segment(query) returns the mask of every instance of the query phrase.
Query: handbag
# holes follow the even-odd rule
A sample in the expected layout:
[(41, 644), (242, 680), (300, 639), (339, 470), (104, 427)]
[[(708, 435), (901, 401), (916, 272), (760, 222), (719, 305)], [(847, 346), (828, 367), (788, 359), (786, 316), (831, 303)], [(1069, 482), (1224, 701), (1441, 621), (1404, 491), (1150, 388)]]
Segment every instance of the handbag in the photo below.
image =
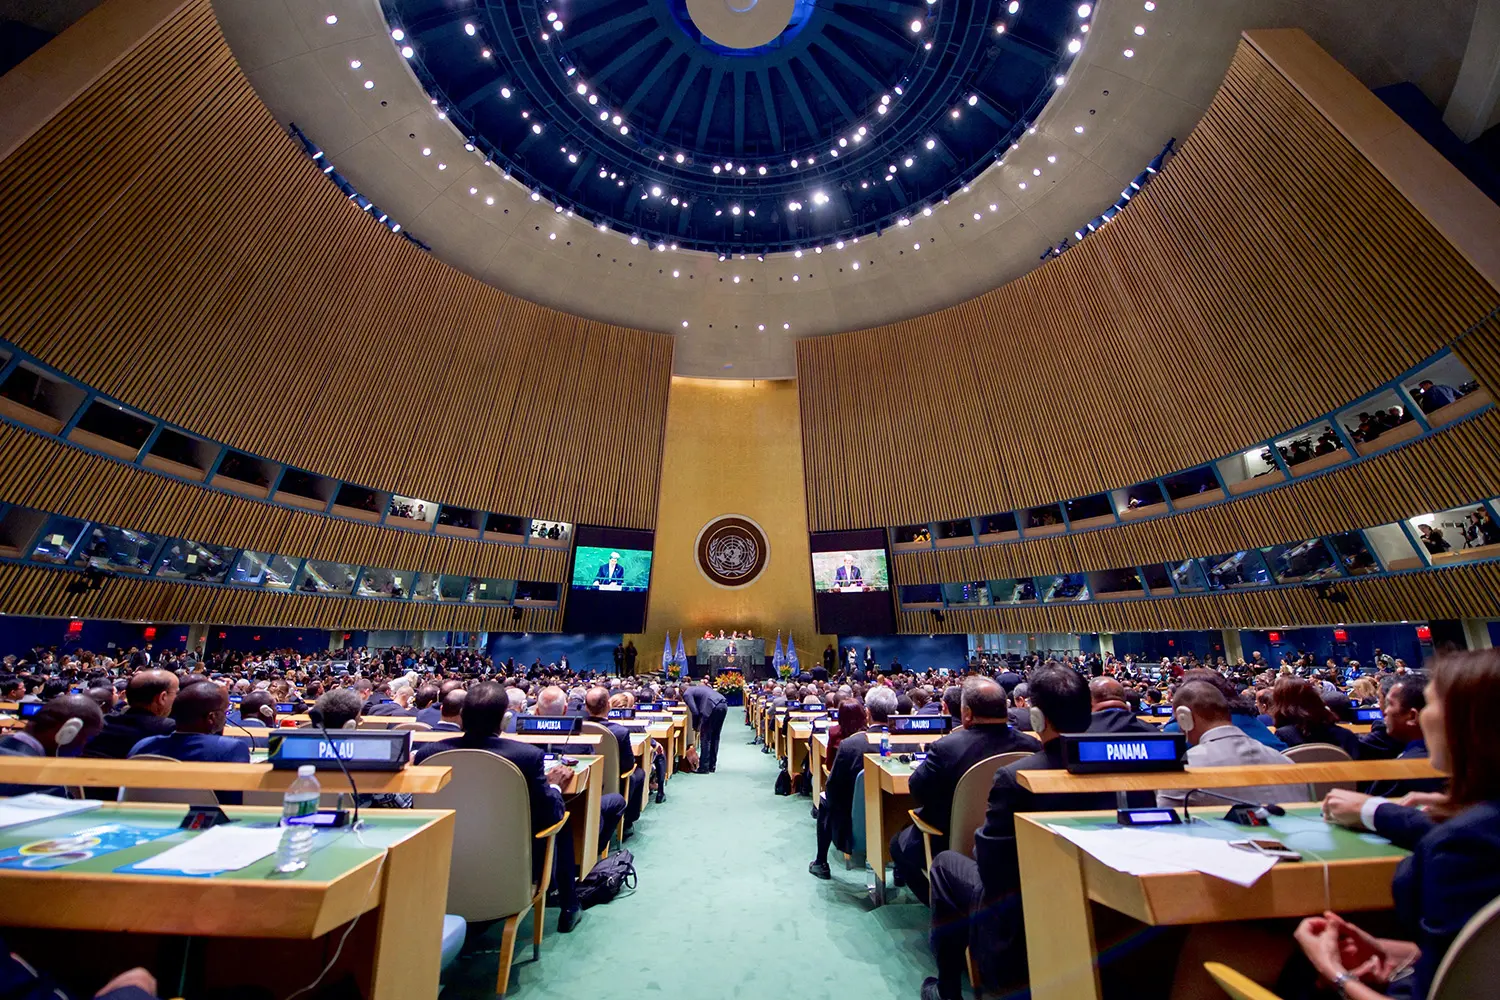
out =
[(596, 863), (588, 875), (577, 883), (577, 898), (580, 906), (585, 909), (610, 901), (626, 889), (635, 889), (637, 882), (637, 874), (633, 864), (633, 855), (628, 849), (621, 849)]

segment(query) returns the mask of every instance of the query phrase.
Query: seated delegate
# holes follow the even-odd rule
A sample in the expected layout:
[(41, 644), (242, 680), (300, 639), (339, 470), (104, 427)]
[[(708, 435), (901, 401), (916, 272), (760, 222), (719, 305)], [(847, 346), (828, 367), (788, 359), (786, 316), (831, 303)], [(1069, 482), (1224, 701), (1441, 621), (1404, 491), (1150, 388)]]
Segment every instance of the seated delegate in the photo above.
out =
[(1138, 719), (1126, 700), (1124, 688), (1117, 680), (1107, 677), (1097, 677), (1090, 682), (1091, 714), (1088, 731), (1097, 733), (1112, 732), (1145, 732), (1154, 733), (1158, 731), (1156, 726)]
[(1395, 997), (1424, 1000), (1440, 963), (1467, 920), (1500, 894), (1500, 761), (1500, 746), (1493, 737), (1492, 721), (1500, 710), (1500, 652), (1484, 650), (1446, 655), (1434, 661), (1419, 724), (1434, 767), (1451, 775), (1448, 797), (1430, 811), (1442, 821), (1416, 820), (1409, 809), (1375, 798), (1344, 793), (1325, 804), (1325, 815), (1344, 826), (1372, 829), (1393, 839), (1421, 831), (1409, 857), (1401, 860), (1392, 884), (1396, 915), (1408, 931), (1406, 940), (1376, 938), (1334, 913), (1307, 918), (1299, 926), (1294, 937), (1313, 968), (1343, 996), (1355, 1000)]
[[(963, 684), (959, 717), (962, 727), (930, 744), (926, 758), (909, 776), (909, 792), (916, 801), (922, 821), (946, 832), (949, 828), (954, 793), (961, 778), (975, 764), (995, 755), (1019, 751), (1034, 753), (1042, 748), (1036, 738), (1013, 730), (1007, 719), (1007, 698), (1001, 685), (985, 677), (968, 677)], [(927, 902), (926, 854), (922, 835), (915, 825), (907, 825), (892, 838), (890, 848), (898, 883), (904, 882), (923, 904)], [(934, 838), (933, 855), (949, 846), (946, 837)], [(954, 845), (962, 849), (969, 845)]]
[[(44, 704), (40, 711), (29, 719), (24, 730), (10, 732), (0, 738), (0, 756), (19, 757), (42, 757), (75, 756), (103, 729), (104, 718), (96, 702), (85, 695), (68, 694), (55, 697)], [(0, 783), (0, 796), (21, 795), (34, 792), (44, 792), (61, 796), (66, 794), (64, 789), (56, 787), (42, 787), (12, 783)]]
[(1345, 750), (1351, 759), (1360, 759), (1361, 751), (1358, 736), (1351, 731), (1340, 726), (1336, 713), (1325, 704), (1322, 697), (1312, 683), (1302, 678), (1291, 676), (1282, 676), (1274, 683), (1272, 699), (1272, 712), (1277, 728), (1274, 733), (1290, 747), (1311, 743), (1331, 744)]
[[(145, 754), (169, 757), (182, 761), (228, 763), (250, 763), (250, 746), (247, 740), (222, 736), (229, 706), (227, 690), (214, 682), (204, 679), (180, 689), (173, 706), (173, 717), (176, 723), (175, 731), (167, 735), (147, 737), (139, 742), (129, 753), (132, 758)], [(221, 804), (237, 805), (242, 803), (242, 793), (235, 791), (216, 793)]]
[(859, 709), (858, 703), (852, 701), (840, 707), (841, 735), (817, 811), (817, 854), (809, 866), (809, 872), (820, 879), (832, 878), (826, 858), (831, 845), (845, 852), (853, 849), (852, 812), (856, 778), (863, 772), (865, 754), (878, 751), (879, 734), (887, 732), (886, 724), (896, 705), (896, 694), (888, 687), (873, 687), (866, 695), (863, 711), (868, 721), (867, 729), (853, 732), (846, 731), (842, 724), (845, 708)]
[[(1289, 758), (1254, 739), (1233, 724), (1229, 703), (1218, 686), (1202, 680), (1187, 681), (1179, 687), (1173, 699), (1174, 721), (1185, 735), (1189, 745), (1185, 762), (1193, 767), (1283, 765), (1294, 763)], [(1249, 786), (1212, 789), (1215, 793), (1255, 803), (1303, 802), (1307, 796), (1306, 785), (1290, 786)], [(1189, 802), (1186, 789), (1156, 792), (1157, 805), (1177, 807), (1202, 803), (1217, 804), (1222, 800), (1204, 794)]]

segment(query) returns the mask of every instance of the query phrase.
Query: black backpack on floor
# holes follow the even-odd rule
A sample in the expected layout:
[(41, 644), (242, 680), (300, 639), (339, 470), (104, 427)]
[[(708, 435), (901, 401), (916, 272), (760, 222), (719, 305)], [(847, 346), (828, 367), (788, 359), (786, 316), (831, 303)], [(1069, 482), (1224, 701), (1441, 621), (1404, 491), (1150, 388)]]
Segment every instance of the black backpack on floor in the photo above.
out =
[(635, 889), (637, 882), (637, 874), (633, 864), (633, 854), (628, 850), (623, 848), (598, 862), (586, 877), (578, 881), (577, 896), (580, 906), (584, 909), (610, 901), (626, 889)]
[(774, 793), (779, 796), (783, 796), (790, 795), (792, 791), (792, 784), (790, 774), (784, 765), (780, 770), (775, 780)]

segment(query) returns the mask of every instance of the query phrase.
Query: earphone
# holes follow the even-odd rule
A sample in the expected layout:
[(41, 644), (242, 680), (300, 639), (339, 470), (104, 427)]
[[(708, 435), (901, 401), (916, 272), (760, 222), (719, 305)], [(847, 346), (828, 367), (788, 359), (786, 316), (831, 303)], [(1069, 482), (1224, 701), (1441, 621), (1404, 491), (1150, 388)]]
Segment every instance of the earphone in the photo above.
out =
[(1183, 732), (1188, 734), (1194, 727), (1194, 722), (1192, 710), (1186, 706), (1180, 706), (1175, 709), (1174, 713), (1175, 719)]
[(352, 730), (357, 729), (358, 723), (356, 719), (350, 719), (345, 722), (341, 728), (347, 730)]
[(58, 729), (55, 734), (54, 741), (58, 747), (66, 746), (74, 741), (84, 728), (84, 723), (80, 718), (68, 718)]
[(1033, 705), (1029, 710), (1031, 724), (1034, 731), (1040, 733), (1046, 728), (1047, 722), (1044, 714), (1041, 709)]
[(269, 705), (263, 705), (258, 709), (258, 714), (263, 718), (269, 720), (273, 719), (275, 714), (274, 709)]

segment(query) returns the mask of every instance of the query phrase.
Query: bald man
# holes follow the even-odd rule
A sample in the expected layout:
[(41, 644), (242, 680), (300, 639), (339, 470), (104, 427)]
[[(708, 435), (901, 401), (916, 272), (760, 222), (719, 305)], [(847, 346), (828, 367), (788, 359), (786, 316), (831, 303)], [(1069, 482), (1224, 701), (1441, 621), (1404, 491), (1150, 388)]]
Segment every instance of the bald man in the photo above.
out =
[[(599, 851), (603, 852), (607, 850), (610, 839), (627, 807), (626, 799), (619, 792), (607, 791), (601, 795), (600, 809)], [(538, 716), (560, 717), (566, 714), (569, 696), (559, 687), (549, 685), (540, 692), (534, 714)], [(606, 780), (605, 788), (618, 787), (620, 781), (616, 774), (612, 783)], [(590, 753), (597, 752), (592, 745), (583, 745), (578, 752)], [(563, 744), (558, 747), (564, 750), (568, 747)]]
[(1100, 733), (1137, 732), (1158, 732), (1157, 728), (1136, 718), (1127, 701), (1123, 687), (1116, 679), (1108, 677), (1097, 677), (1088, 684), (1091, 702), (1091, 720), (1087, 732)]
[[(130, 752), (131, 757), (147, 754), (170, 757), (183, 761), (234, 763), (250, 763), (250, 741), (222, 735), (229, 704), (227, 690), (213, 681), (201, 681), (180, 689), (173, 706), (173, 717), (176, 722), (176, 731), (168, 735), (149, 737), (137, 744)], [(240, 804), (241, 796), (237, 793), (219, 792), (220, 804)]]
[[(44, 704), (41, 710), (29, 720), (25, 730), (11, 733), (0, 739), (0, 756), (46, 757), (55, 756), (77, 756), (88, 742), (98, 736), (104, 725), (104, 717), (97, 703), (86, 695), (67, 694), (57, 697)], [(7, 796), (39, 792), (64, 795), (64, 789), (0, 783), (0, 795)]]
[(609, 719), (610, 701), (610, 689), (600, 686), (595, 686), (586, 692), (584, 705), (588, 720), (600, 724), (616, 738), (618, 749), (620, 774), (635, 768), (629, 780), (629, 789), (624, 817), (625, 821), (624, 835), (628, 838), (632, 831), (633, 824), (640, 816), (643, 804), (646, 776), (645, 771), (635, 766), (635, 758), (629, 729)]
[(131, 676), (125, 691), (126, 711), (106, 719), (103, 732), (89, 745), (88, 756), (124, 759), (138, 742), (149, 737), (169, 735), (177, 726), (170, 714), (179, 690), (179, 682), (175, 673), (160, 669), (139, 670)]

